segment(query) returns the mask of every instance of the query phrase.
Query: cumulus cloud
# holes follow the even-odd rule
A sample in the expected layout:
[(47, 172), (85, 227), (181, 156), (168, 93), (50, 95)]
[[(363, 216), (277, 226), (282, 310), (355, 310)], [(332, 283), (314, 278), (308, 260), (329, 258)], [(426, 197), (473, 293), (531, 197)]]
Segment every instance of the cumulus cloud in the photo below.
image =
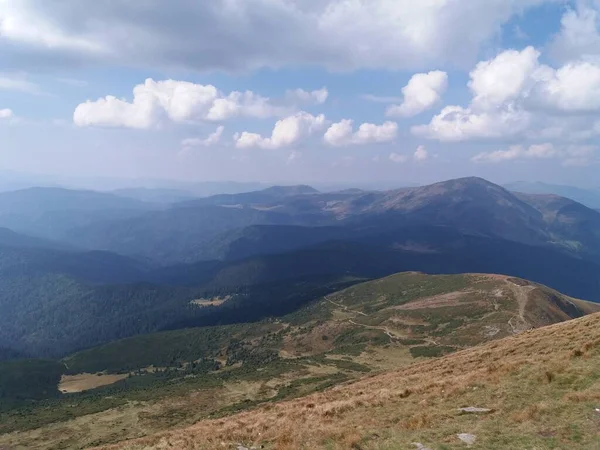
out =
[(155, 0), (140, 2), (117, 0), (106, 2), (83, 2), (79, 0), (65, 0), (53, 5), (45, 0), (0, 1), (0, 41), (6, 43), (2, 55), (24, 66), (108, 61), (131, 65), (175, 67), (197, 70), (243, 70), (304, 64), (321, 65), (331, 69), (381, 68), (402, 69), (422, 68), (435, 64), (460, 64), (474, 59), (482, 46), (498, 35), (503, 25), (518, 13), (554, 0), (476, 0), (451, 2), (398, 0), (347, 1), (341, 0), (216, 0), (212, 1), (180, 0), (174, 3)]
[(12, 110), (7, 108), (3, 109), (0, 109), (0, 120), (3, 119), (10, 119), (14, 117), (14, 114)]
[(390, 162), (391, 161), (395, 163), (403, 163), (407, 161), (409, 157), (393, 152), (389, 155)]
[(274, 105), (269, 99), (256, 94), (250, 91), (225, 94), (212, 85), (204, 85), (183, 81), (170, 80), (158, 81), (147, 79), (144, 84), (135, 86), (131, 102), (111, 96), (92, 101), (88, 101), (77, 106), (73, 116), (74, 123), (80, 127), (91, 126), (124, 127), (146, 129), (158, 126), (164, 121), (181, 122), (205, 120), (206, 121), (222, 121), (236, 117), (244, 117), (265, 118), (282, 115), (289, 112), (288, 108)]
[(307, 104), (314, 104), (319, 105), (324, 103), (328, 100), (329, 93), (326, 87), (316, 90), (310, 92), (302, 89), (288, 90), (286, 93), (286, 97), (289, 101), (293, 102), (297, 102)]
[(428, 151), (426, 150), (425, 146), (421, 145), (419, 146), (418, 146), (413, 156), (413, 159), (418, 162), (422, 162), (427, 160), (429, 157)]
[(353, 120), (345, 119), (337, 123), (332, 124), (326, 132), (324, 136), (325, 142), (333, 146), (358, 145), (391, 142), (397, 137), (398, 131), (398, 126), (396, 122), (387, 121), (381, 125), (377, 125), (369, 123), (365, 123), (361, 124), (355, 133), (353, 129)]
[(529, 112), (510, 107), (500, 110), (485, 112), (477, 112), (470, 108), (465, 108), (458, 106), (446, 106), (438, 115), (434, 116), (429, 124), (415, 126), (411, 128), (413, 134), (431, 139), (435, 139), (446, 142), (456, 142), (477, 139), (493, 139), (504, 138), (518, 135), (528, 129), (532, 119)]
[(291, 116), (287, 117), (278, 121), (275, 125), (270, 137), (263, 137), (262, 135), (245, 131), (240, 134), (234, 135), (234, 141), (237, 148), (244, 149), (257, 147), (267, 149), (278, 149), (284, 147), (288, 147), (297, 144), (304, 138), (314, 133), (323, 129), (326, 125), (326, 120), (324, 115), (314, 116), (305, 112), (301, 112)]
[(566, 11), (561, 20), (561, 30), (554, 39), (550, 46), (550, 51), (555, 59), (564, 63), (580, 60), (598, 62), (600, 58), (600, 15), (598, 11), (600, 4), (597, 0), (578, 0), (575, 9), (570, 8)]
[(533, 82), (531, 76), (538, 67), (539, 52), (532, 47), (527, 47), (522, 51), (508, 50), (501, 53), (491, 60), (480, 62), (470, 74), (470, 81), (468, 85), (474, 96), (472, 102), (472, 108), (486, 110), (502, 106), (507, 102), (515, 100), (522, 94), (527, 84)]
[(553, 143), (544, 143), (531, 145), (527, 147), (520, 145), (511, 146), (507, 149), (481, 153), (474, 156), (471, 160), (476, 163), (499, 163), (517, 160), (552, 159), (562, 159), (564, 165), (585, 165), (589, 164), (595, 155), (597, 147), (589, 145), (572, 145), (561, 148), (557, 148)]
[(543, 70), (540, 75), (541, 79), (537, 87), (537, 93), (542, 104), (545, 100), (546, 106), (556, 110), (566, 112), (590, 112), (600, 110), (600, 66), (585, 62), (570, 63), (554, 71), (550, 69)]
[(462, 141), (474, 139), (495, 139), (525, 135), (534, 123), (539, 130), (548, 128), (543, 122), (551, 122), (550, 115), (564, 115), (586, 113), (600, 111), (600, 66), (587, 62), (573, 62), (556, 69), (539, 63), (539, 52), (532, 47), (527, 47), (521, 51), (509, 50), (502, 52), (492, 59), (478, 63), (470, 75), (469, 87), (473, 96), (469, 106), (447, 106), (426, 125), (416, 126), (412, 128), (414, 134), (442, 141)]
[(393, 105), (389, 107), (386, 114), (389, 116), (411, 117), (419, 114), (429, 109), (441, 101), (441, 97), (448, 87), (448, 77), (446, 73), (441, 71), (432, 71), (428, 73), (414, 74), (402, 91), (404, 98), (402, 104), (398, 105)]

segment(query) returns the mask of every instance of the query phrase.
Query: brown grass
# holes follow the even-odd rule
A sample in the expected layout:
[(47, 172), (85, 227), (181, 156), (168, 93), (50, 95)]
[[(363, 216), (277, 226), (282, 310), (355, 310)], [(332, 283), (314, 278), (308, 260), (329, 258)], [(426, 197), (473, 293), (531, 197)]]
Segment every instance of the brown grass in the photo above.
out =
[[(175, 448), (183, 450), (225, 448), (239, 442), (261, 445), (271, 449), (343, 449), (356, 447), (365, 449), (412, 448), (412, 442), (419, 442), (432, 447), (443, 444), (450, 448), (462, 448), (455, 434), (469, 432), (477, 435), (476, 449), (538, 448), (595, 448), (600, 421), (593, 407), (600, 395), (600, 383), (596, 371), (600, 364), (600, 314), (547, 327), (433, 360), (415, 364), (406, 368), (372, 376), (303, 398), (256, 409), (219, 420), (205, 420), (185, 429), (176, 430), (106, 448), (140, 450)], [(457, 414), (457, 407), (478, 406), (494, 409), (495, 413), (483, 416)], [(583, 356), (574, 360), (571, 355), (574, 349), (580, 349)]]

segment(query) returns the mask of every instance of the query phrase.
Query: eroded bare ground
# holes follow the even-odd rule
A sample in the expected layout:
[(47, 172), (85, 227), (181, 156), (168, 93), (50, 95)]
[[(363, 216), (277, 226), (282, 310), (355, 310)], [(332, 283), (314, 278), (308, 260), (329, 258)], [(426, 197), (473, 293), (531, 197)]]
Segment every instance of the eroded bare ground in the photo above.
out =
[(81, 392), (116, 383), (118, 381), (127, 378), (128, 374), (116, 374), (112, 375), (104, 374), (91, 374), (83, 373), (85, 374), (71, 375), (63, 375), (58, 387), (59, 391), (65, 393), (74, 393)]
[(402, 305), (393, 308), (395, 309), (400, 310), (413, 310), (454, 306), (462, 303), (459, 301), (475, 291), (470, 290), (451, 292), (429, 297)]

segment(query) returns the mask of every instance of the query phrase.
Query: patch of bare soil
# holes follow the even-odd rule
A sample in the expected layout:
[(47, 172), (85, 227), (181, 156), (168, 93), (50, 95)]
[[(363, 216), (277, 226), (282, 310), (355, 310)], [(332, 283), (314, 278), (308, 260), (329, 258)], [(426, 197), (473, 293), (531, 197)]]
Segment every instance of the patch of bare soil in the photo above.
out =
[(462, 303), (460, 300), (474, 291), (457, 291), (424, 298), (414, 302), (394, 307), (393, 309), (400, 310), (411, 310), (424, 309), (437, 308), (451, 306), (456, 306)]
[(63, 393), (76, 393), (85, 391), (112, 384), (123, 379), (127, 378), (128, 374), (104, 375), (106, 374), (93, 374), (83, 373), (85, 374), (71, 375), (63, 375), (59, 384), (58, 389)]
[(191, 301), (190, 304), (197, 306), (203, 307), (210, 306), (219, 306), (231, 299), (232, 295), (226, 295), (228, 296), (220, 297), (215, 297), (210, 299), (204, 298), (196, 299)]

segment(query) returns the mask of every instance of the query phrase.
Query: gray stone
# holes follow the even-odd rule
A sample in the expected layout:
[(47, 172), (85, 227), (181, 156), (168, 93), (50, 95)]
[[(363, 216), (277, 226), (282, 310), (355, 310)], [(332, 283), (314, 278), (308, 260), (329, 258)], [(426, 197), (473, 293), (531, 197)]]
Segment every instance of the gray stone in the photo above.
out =
[(419, 443), (413, 443), (413, 445), (415, 445), (417, 449), (418, 450), (432, 450), (428, 447), (425, 447), (423, 444)]
[(476, 436), (472, 434), (464, 433), (462, 433), (457, 435), (458, 438), (469, 446), (473, 445), (476, 441)]
[(472, 407), (466, 407), (462, 408), (459, 408), (459, 411), (463, 413), (470, 414), (484, 414), (493, 412), (493, 409), (486, 408)]

